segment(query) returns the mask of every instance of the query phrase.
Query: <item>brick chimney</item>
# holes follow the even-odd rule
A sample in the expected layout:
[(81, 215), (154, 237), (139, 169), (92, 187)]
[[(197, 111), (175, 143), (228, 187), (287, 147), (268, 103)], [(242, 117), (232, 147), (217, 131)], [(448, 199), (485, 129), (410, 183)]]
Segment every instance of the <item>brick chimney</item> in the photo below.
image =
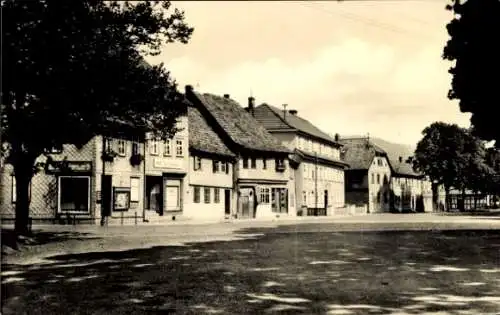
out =
[(185, 94), (193, 93), (193, 86), (191, 85), (186, 85), (185, 88)]
[(248, 105), (247, 110), (253, 117), (255, 114), (254, 110), (255, 106), (255, 98), (251, 96), (248, 99)]
[(224, 98), (227, 99), (231, 98), (230, 97), (230, 95), (228, 94), (224, 94)]
[(289, 110), (289, 113), (292, 115), (296, 116), (298, 112), (297, 110), (293, 109), (294, 110)]
[(334, 138), (334, 139), (337, 143), (340, 139), (340, 135), (337, 133), (335, 133)]

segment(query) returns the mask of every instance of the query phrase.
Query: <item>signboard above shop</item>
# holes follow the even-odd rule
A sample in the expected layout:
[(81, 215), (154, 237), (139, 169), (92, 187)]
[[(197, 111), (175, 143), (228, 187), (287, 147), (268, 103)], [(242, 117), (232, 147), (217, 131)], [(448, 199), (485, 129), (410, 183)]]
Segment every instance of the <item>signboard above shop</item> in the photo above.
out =
[(46, 172), (51, 173), (59, 173), (63, 172), (68, 173), (68, 172), (81, 173), (88, 173), (92, 171), (92, 162), (86, 161), (68, 161), (62, 160), (64, 161), (54, 161), (48, 162), (46, 168)]

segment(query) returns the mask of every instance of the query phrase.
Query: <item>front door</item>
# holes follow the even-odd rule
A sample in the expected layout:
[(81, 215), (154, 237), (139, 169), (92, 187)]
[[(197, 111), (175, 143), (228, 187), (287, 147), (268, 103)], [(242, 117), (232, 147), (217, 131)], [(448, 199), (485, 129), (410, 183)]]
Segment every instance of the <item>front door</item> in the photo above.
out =
[(241, 218), (253, 218), (254, 216), (254, 190), (251, 188), (241, 188), (240, 192), (239, 201), (238, 217)]
[(112, 176), (110, 175), (102, 175), (101, 179), (102, 183), (101, 192), (101, 217), (103, 218), (109, 216), (111, 216), (112, 194)]
[(225, 203), (225, 215), (230, 215), (231, 211), (231, 192), (228, 188), (227, 190), (226, 188), (225, 193), (224, 199)]
[(324, 206), (326, 210), (328, 207), (328, 201), (329, 203), (328, 196), (328, 190), (324, 190)]
[(165, 196), (164, 204), (166, 205), (165, 208), (166, 211), (180, 211), (181, 209), (180, 194), (181, 188), (180, 190), (181, 186), (180, 180), (174, 179), (167, 179), (166, 182), (164, 192), (165, 192), (164, 196)]

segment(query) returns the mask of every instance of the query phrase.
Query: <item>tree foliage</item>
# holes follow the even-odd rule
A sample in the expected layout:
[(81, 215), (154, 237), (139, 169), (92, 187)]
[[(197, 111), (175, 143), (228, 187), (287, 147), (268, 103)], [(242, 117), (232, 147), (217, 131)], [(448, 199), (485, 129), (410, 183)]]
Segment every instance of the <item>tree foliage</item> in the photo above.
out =
[(453, 12), (454, 16), (447, 26), (447, 30), (450, 37), (444, 48), (443, 58), (455, 62), (449, 71), (453, 76), (448, 98), (459, 100), (459, 105), (462, 112), (472, 113), (471, 122), (474, 134), (487, 141), (495, 140), (496, 146), (500, 147), (500, 128), (498, 128), (498, 116), (495, 111), (499, 110), (497, 77), (500, 72), (500, 45), (498, 45), (500, 37), (500, 0), (452, 0), (447, 9)]
[(8, 158), (13, 165), (17, 183), (16, 228), (21, 234), (25, 228), (28, 214), (28, 184), (35, 171), (35, 159), (47, 149), (67, 143), (84, 144), (93, 136), (116, 128), (118, 124), (132, 126), (140, 132), (154, 131), (162, 135), (168, 135), (174, 132), (176, 119), (183, 111), (182, 97), (163, 65), (150, 66), (145, 63), (143, 56), (158, 54), (163, 44), (174, 42), (187, 43), (193, 31), (185, 22), (184, 12), (172, 8), (169, 1), (149, 1), (133, 2), (87, 0), (79, 1), (11, 1), (2, 1), (3, 70), (2, 94), (2, 141), (9, 144)]
[(485, 186), (493, 171), (485, 162), (485, 157), (486, 151), (482, 142), (471, 134), (467, 129), (462, 128), (455, 124), (448, 124), (441, 122), (436, 122), (422, 130), (423, 137), (417, 145), (414, 160), (414, 168), (418, 171), (429, 176), (431, 180), (443, 185), (448, 189), (452, 187), (463, 190), (467, 188), (475, 190), (484, 190)]

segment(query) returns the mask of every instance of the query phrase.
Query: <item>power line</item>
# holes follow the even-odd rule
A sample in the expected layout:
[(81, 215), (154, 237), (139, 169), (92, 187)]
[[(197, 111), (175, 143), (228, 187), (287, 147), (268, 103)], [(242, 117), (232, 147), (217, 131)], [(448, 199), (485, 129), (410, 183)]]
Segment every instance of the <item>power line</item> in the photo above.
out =
[[(307, 8), (320, 11), (329, 15), (337, 17), (340, 16), (347, 19), (363, 23), (364, 24), (397, 33), (420, 37), (424, 39), (430, 39), (425, 36), (421, 36), (419, 33), (410, 31), (406, 29), (392, 25), (388, 23), (381, 22), (375, 19), (368, 18), (352, 13), (341, 10), (335, 12), (328, 10), (321, 6), (318, 6), (318, 3), (311, 1), (306, 2), (291, 2)], [(353, 1), (361, 2), (366, 1), (366, 2), (387, 1), (404, 1), (402, 0), (340, 0), (340, 2), (344, 2)], [(425, 24), (421, 20), (420, 23)], [(418, 0), (421, 1), (428, 1), (426, 0)], [(412, 0), (405, 0), (408, 1), (414, 1)], [(334, 2), (332, 1), (326, 1), (329, 2)]]

